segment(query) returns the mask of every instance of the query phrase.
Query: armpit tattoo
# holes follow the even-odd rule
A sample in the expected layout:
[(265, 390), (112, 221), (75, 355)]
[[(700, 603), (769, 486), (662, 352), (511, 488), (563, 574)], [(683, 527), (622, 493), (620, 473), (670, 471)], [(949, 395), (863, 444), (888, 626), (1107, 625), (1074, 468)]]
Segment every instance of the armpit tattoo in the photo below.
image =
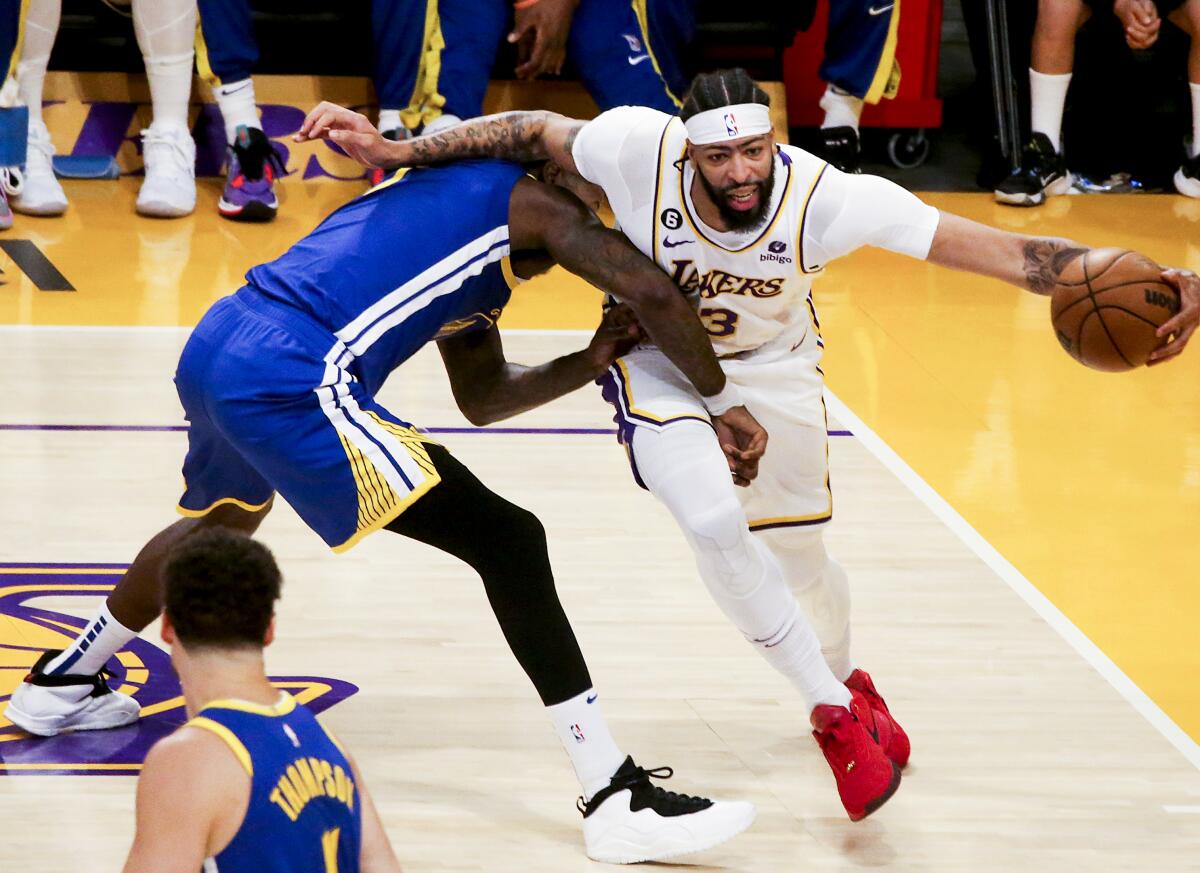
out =
[(1023, 246), (1024, 260), (1024, 271), (1029, 288), (1035, 293), (1047, 296), (1053, 289), (1066, 265), (1075, 258), (1086, 252), (1087, 248), (1074, 246), (1062, 240), (1041, 238), (1027, 241)]

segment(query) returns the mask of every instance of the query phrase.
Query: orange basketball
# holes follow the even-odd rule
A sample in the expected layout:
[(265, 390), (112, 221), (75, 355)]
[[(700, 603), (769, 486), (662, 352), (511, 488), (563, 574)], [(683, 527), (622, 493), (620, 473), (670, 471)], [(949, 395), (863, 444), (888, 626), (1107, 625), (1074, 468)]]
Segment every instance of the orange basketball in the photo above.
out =
[(1162, 279), (1160, 266), (1139, 253), (1115, 248), (1101, 248), (1087, 251), (1064, 268), (1052, 295), (1051, 318), (1058, 341), (1072, 357), (1091, 368), (1111, 372), (1129, 370), (1145, 364), (1151, 353), (1164, 341), (1155, 335), (1155, 330), (1179, 311), (1181, 303), (1178, 291)]

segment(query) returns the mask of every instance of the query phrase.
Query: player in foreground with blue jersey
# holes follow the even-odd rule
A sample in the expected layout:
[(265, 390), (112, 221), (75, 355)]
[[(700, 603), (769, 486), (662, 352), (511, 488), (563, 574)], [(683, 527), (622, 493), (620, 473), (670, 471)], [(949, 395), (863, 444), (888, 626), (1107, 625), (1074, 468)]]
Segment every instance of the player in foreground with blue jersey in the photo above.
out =
[(322, 870), (346, 873), (399, 873), (400, 867), (357, 766), (339, 742), (323, 729), (308, 709), (270, 683), (265, 673), (263, 650), (275, 637), (274, 605), (280, 594), (281, 574), (269, 550), (244, 535), (217, 528), (187, 539), (172, 551), (164, 571), (163, 639), (171, 646), (172, 663), (180, 679), (190, 720), (173, 734), (157, 743), (147, 757), (138, 783), (135, 837), (124, 873), (287, 873)]
[[(748, 803), (719, 803), (657, 789), (610, 736), (582, 654), (556, 593), (543, 529), (536, 517), (491, 492), (444, 448), (376, 402), (375, 395), (390, 373), (431, 339), (438, 342), (457, 403), (473, 424), (488, 424), (550, 401), (597, 379), (627, 347), (635, 332), (610, 316), (587, 349), (532, 368), (505, 360), (496, 323), (516, 284), (558, 263), (627, 303), (642, 328), (703, 397), (739, 482), (754, 478), (767, 436), (726, 381), (697, 316), (670, 280), (618, 232), (606, 229), (576, 195), (532, 178), (514, 162), (483, 160), (407, 172), (342, 207), (275, 261), (250, 269), (245, 287), (212, 305), (183, 349), (175, 380), (189, 426), (180, 521), (161, 532), (140, 552), (98, 615), (64, 652), (46, 652), (13, 695), (5, 715), (21, 728), (40, 735), (123, 726), (138, 718), (138, 701), (108, 689), (101, 672), (106, 662), (162, 611), (160, 577), (167, 550), (198, 531), (216, 525), (254, 533), (278, 492), (335, 551), (349, 548), (382, 527), (453, 554), (478, 572), (507, 642), (537, 690), (582, 784), (585, 841), (590, 858), (614, 862), (635, 862), (672, 856), (717, 844), (748, 827), (755, 813)], [(582, 179), (547, 165), (542, 174), (599, 201)]]

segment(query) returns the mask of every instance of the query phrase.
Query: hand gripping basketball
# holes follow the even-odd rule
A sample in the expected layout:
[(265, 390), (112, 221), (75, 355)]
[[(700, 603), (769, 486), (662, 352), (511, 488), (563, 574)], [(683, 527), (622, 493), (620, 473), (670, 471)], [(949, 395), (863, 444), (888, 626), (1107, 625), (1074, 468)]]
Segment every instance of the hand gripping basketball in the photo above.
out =
[(1195, 330), (1196, 314), (1184, 316), (1182, 279), (1139, 253), (1115, 248), (1090, 249), (1066, 265), (1060, 274), (1052, 295), (1051, 316), (1057, 338), (1067, 352), (1086, 366), (1103, 371), (1122, 371), (1143, 365), (1168, 348), (1175, 354), (1182, 350), (1182, 330), (1189, 322)]

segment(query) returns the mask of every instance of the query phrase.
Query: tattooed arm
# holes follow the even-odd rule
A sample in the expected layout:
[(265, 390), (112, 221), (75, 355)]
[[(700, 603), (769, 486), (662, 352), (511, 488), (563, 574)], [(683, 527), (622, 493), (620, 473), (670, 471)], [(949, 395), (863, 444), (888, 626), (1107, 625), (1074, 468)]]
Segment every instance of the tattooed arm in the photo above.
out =
[[(514, 188), (508, 212), (511, 250), (543, 250), (557, 263), (631, 307), (643, 331), (677, 367), (711, 406), (711, 399), (734, 386), (726, 386), (726, 377), (714, 355), (709, 338), (695, 313), (671, 279), (619, 232), (607, 228), (577, 198), (555, 187), (522, 178)], [(713, 415), (735, 483), (745, 485), (756, 476), (758, 461), (765, 451), (768, 435), (742, 404)]]
[(586, 348), (537, 366), (527, 366), (510, 362), (506, 359), (500, 332), (496, 327), (439, 340), (438, 344), (457, 405), (468, 420), (476, 426), (484, 426), (545, 404), (600, 378), (616, 359), (629, 351), (637, 342), (641, 332), (627, 306), (616, 306), (605, 311), (600, 325)]
[(433, 135), (395, 142), (383, 138), (365, 116), (335, 104), (323, 102), (309, 113), (295, 137), (299, 141), (326, 138), (336, 143), (352, 157), (367, 166), (390, 168), (438, 163), (467, 158), (491, 157), (523, 162), (550, 159), (572, 172), (577, 172), (572, 155), (573, 141), (585, 122), (544, 111), (515, 111), (472, 119)]
[(556, 263), (630, 306), (642, 328), (704, 396), (717, 395), (725, 386), (725, 376), (713, 353), (710, 340), (694, 311), (671, 279), (621, 234), (605, 227), (576, 197), (550, 186), (522, 178), (514, 188), (509, 211), (510, 244), (513, 250), (545, 250)]
[[(1010, 233), (943, 212), (927, 260), (947, 267), (974, 272), (1003, 280), (1041, 295), (1052, 294), (1066, 265), (1090, 249), (1080, 244), (1063, 238), (1033, 237)], [(1182, 305), (1179, 312), (1155, 331), (1162, 341), (1151, 356), (1149, 364), (1157, 364), (1179, 355), (1200, 326), (1200, 277), (1187, 269), (1165, 268), (1162, 273), (1163, 280), (1179, 290)]]
[(949, 268), (967, 271), (1000, 279), (1041, 295), (1050, 295), (1065, 265), (1089, 249), (1084, 246), (1063, 238), (1033, 237), (1011, 233), (948, 213), (942, 212), (928, 257), (929, 261)]

